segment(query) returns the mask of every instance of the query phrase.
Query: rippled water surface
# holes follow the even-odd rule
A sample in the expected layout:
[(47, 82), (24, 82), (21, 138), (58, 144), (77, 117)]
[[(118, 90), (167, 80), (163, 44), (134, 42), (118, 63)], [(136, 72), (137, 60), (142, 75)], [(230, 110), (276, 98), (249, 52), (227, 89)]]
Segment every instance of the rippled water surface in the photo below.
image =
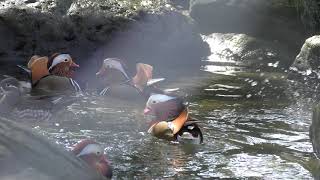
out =
[[(37, 131), (44, 134), (68, 149), (79, 140), (85, 138), (92, 138), (103, 145), (114, 167), (114, 179), (190, 179), (235, 178), (244, 179), (248, 178), (259, 179), (312, 179), (312, 174), (316, 173), (315, 160), (312, 150), (312, 146), (309, 140), (308, 129), (311, 123), (311, 107), (298, 93), (291, 89), (285, 73), (273, 72), (250, 71), (228, 59), (224, 60), (212, 52), (205, 66), (188, 69), (172, 67), (156, 67), (156, 72), (168, 79), (160, 87), (170, 89), (178, 89), (178, 93), (187, 99), (192, 116), (200, 120), (200, 125), (204, 134), (204, 143), (200, 145), (182, 144), (162, 140), (152, 137), (147, 133), (148, 123), (142, 113), (144, 106), (143, 102), (138, 103), (98, 96), (94, 93), (89, 93), (72, 100), (72, 104), (55, 108), (54, 114), (51, 120), (42, 122), (24, 123)], [(275, 64), (270, 65), (276, 68)]]
[(198, 179), (218, 177), (223, 178), (240, 178), (251, 177), (267, 179), (312, 179), (312, 146), (309, 141), (308, 130), (310, 123), (311, 112), (309, 108), (289, 99), (286, 94), (286, 81), (281, 74), (256, 73), (233, 76), (218, 75), (202, 71), (187, 77), (177, 78), (163, 85), (167, 88), (179, 88), (181, 94), (186, 96), (190, 106), (191, 115), (200, 120), (204, 135), (204, 143), (200, 145), (182, 144), (160, 140), (147, 134), (148, 124), (142, 113), (144, 104), (124, 101), (93, 95), (86, 95), (79, 97), (76, 102), (58, 111), (49, 122), (27, 124), (68, 148), (82, 138), (92, 138), (103, 144), (106, 152), (114, 167), (114, 179), (161, 179), (165, 178), (174, 179)]

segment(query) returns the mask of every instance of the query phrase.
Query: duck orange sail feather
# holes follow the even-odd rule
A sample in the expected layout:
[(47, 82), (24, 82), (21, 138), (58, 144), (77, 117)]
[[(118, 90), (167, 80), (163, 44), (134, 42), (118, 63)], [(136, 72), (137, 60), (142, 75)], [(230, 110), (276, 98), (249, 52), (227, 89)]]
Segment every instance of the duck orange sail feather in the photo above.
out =
[(139, 62), (136, 66), (137, 74), (132, 78), (133, 80), (134, 85), (141, 90), (143, 90), (143, 88), (147, 83), (151, 78), (152, 80), (152, 75), (153, 67), (151, 65), (140, 63)]
[(188, 119), (188, 108), (185, 108), (181, 114), (174, 120), (172, 121), (173, 127), (173, 134), (176, 134), (183, 126)]
[(35, 59), (31, 58), (31, 59), (28, 64), (28, 66), (31, 70), (31, 74), (32, 82), (33, 85), (42, 78), (50, 74), (47, 67), (48, 59), (47, 57), (42, 57)]

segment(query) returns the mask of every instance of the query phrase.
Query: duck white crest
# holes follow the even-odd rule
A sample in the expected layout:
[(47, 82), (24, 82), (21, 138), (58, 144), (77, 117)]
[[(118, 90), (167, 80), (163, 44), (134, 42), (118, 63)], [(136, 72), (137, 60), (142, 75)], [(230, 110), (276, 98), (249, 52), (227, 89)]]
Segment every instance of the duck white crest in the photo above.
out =
[(104, 66), (104, 68), (111, 68), (116, 69), (122, 72), (127, 79), (130, 79), (126, 72), (125, 71), (122, 64), (114, 58), (108, 58), (110, 59), (105, 59), (103, 64)]
[(99, 155), (103, 154), (104, 150), (103, 149), (100, 145), (96, 144), (89, 144), (76, 156), (79, 157), (84, 155), (93, 154)]
[(67, 62), (73, 59), (71, 57), (69, 54), (61, 54), (59, 55), (54, 58), (52, 63), (48, 70), (50, 71), (53, 67), (60, 63), (65, 62)]
[(150, 105), (159, 103), (168, 101), (174, 99), (176, 99), (176, 97), (166, 95), (162, 94), (152, 94), (149, 98), (147, 102), (147, 106), (151, 106)]

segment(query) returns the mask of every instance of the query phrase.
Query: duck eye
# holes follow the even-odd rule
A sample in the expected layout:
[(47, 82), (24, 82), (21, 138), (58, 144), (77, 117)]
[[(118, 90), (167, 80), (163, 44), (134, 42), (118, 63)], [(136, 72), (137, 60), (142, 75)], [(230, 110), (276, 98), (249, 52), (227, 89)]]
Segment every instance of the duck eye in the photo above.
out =
[(153, 100), (152, 103), (155, 104), (156, 102), (157, 101)]
[(99, 155), (102, 153), (99, 151), (97, 151), (96, 154)]
[(7, 83), (6, 86), (9, 87), (11, 85)]
[(67, 59), (63, 60), (66, 62), (69, 60)]

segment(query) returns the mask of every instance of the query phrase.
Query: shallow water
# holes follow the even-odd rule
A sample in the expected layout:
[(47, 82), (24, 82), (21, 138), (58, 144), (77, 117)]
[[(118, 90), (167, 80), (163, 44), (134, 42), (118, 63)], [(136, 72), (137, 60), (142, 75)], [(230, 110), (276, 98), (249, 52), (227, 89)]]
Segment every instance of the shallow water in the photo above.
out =
[[(173, 142), (169, 142), (152, 137), (147, 133), (148, 125), (147, 121), (142, 114), (144, 104), (125, 101), (93, 95), (85, 95), (78, 97), (76, 102), (57, 111), (49, 122), (26, 123), (27, 126), (31, 126), (36, 130), (68, 148), (77, 141), (84, 138), (93, 138), (103, 145), (114, 168), (114, 179), (161, 179), (165, 178), (172, 179), (198, 179), (218, 177), (223, 178), (245, 178), (250, 177), (268, 179), (312, 179), (312, 173), (314, 157), (312, 153), (312, 146), (309, 141), (308, 130), (311, 120), (311, 111), (309, 107), (290, 100), (290, 94), (287, 90), (287, 81), (283, 78), (284, 74), (269, 73), (250, 73), (234, 76), (219, 75), (209, 72), (199, 71), (189, 77), (181, 76), (164, 83), (162, 87), (171, 88), (179, 88), (180, 94), (185, 95), (189, 103), (191, 115), (200, 120), (200, 125), (204, 133), (204, 143), (200, 145), (180, 144)], [(270, 79), (269, 83), (263, 83), (266, 79)]]

